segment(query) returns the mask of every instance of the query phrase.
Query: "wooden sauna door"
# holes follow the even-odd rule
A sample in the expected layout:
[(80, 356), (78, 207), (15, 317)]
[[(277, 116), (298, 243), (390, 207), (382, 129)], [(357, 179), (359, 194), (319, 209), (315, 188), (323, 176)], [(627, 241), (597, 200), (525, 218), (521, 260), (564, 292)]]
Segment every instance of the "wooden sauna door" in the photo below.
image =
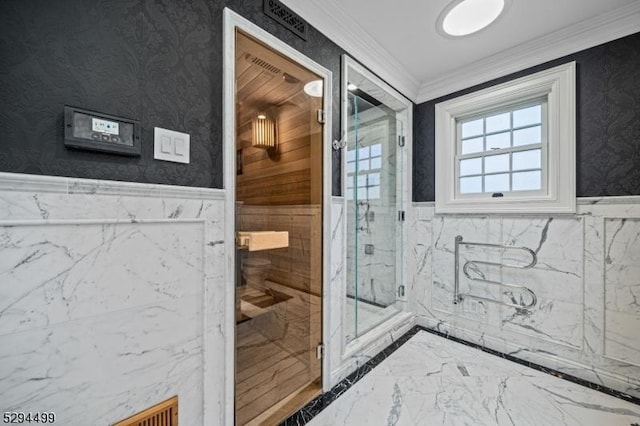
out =
[[(236, 424), (276, 424), (298, 409), (321, 391), (321, 364), (317, 349), (322, 341), (322, 226), (323, 126), (318, 120), (318, 110), (323, 108), (323, 98), (306, 94), (304, 85), (320, 80), (319, 76), (246, 34), (236, 31), (236, 78), (236, 231), (275, 231), (288, 233), (287, 247), (250, 251), (246, 248), (236, 249), (236, 373), (235, 392)], [(267, 116), (276, 123), (277, 134), (275, 150), (257, 146), (253, 130), (258, 115)]]

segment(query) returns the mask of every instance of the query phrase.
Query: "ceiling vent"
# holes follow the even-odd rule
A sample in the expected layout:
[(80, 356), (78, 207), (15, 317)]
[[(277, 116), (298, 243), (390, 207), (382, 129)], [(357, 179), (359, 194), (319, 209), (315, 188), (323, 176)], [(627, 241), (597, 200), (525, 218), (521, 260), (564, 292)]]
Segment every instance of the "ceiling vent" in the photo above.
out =
[(282, 70), (276, 66), (258, 57), (248, 53), (245, 55), (245, 59), (250, 63), (258, 66), (264, 70), (276, 76), (280, 75), (282, 72)]
[(305, 41), (307, 40), (308, 26), (307, 22), (286, 6), (277, 0), (264, 0), (264, 10), (265, 14), (281, 24)]

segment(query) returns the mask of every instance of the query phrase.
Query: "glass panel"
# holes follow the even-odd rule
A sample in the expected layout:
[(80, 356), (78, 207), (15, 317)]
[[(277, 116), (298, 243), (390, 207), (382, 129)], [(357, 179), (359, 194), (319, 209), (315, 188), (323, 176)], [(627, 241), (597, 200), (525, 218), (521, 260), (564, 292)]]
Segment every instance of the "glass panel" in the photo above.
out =
[(474, 158), (472, 159), (460, 160), (460, 176), (472, 175), (477, 174), (482, 174), (482, 158)]
[(381, 158), (379, 157), (369, 160), (371, 161), (371, 169), (375, 170), (381, 168)]
[(509, 191), (509, 174), (489, 175), (485, 177), (485, 192), (498, 192)]
[(513, 173), (513, 191), (530, 190), (541, 190), (541, 171), (533, 171), (531, 172), (527, 172)]
[(486, 133), (491, 133), (511, 129), (510, 116), (510, 112), (500, 114), (496, 115), (486, 118)]
[(483, 138), (477, 138), (462, 140), (461, 144), (462, 148), (461, 150), (461, 154), (468, 154), (473, 153), (480, 152), (484, 151), (483, 142)]
[(401, 223), (397, 220), (400, 198), (398, 194), (399, 183), (396, 178), (402, 171), (399, 160), (401, 148), (396, 144), (401, 130), (401, 123), (396, 118), (396, 111), (375, 101), (360, 89), (361, 96), (349, 92), (350, 112), (348, 116), (347, 149), (359, 152), (356, 170), (347, 170), (347, 180), (356, 177), (357, 187), (356, 191), (357, 199), (347, 201), (347, 279), (345, 333), (347, 342), (363, 334), (398, 311), (396, 304), (398, 277), (397, 259), (401, 256), (401, 245), (397, 242), (401, 234)]
[(513, 153), (512, 166), (512, 170), (537, 169), (541, 167), (541, 149), (531, 150)]
[[(274, 106), (285, 102), (295, 93), (296, 102), (279, 111), (279, 145), (304, 156), (294, 156), (296, 160), (305, 159), (306, 167), (293, 170), (285, 152), (275, 162), (263, 148), (252, 145), (251, 126), (237, 125), (235, 136), (235, 148), (244, 159), (245, 166), (236, 182), (235, 224), (230, 224), (238, 232), (287, 231), (289, 238), (276, 249), (249, 251), (244, 244), (235, 248), (235, 336), (227, 336), (229, 341), (235, 341), (235, 423), (230, 420), (226, 423), (240, 425), (260, 423), (257, 418), (286, 399), (288, 404), (301, 406), (321, 391), (321, 361), (316, 357), (317, 344), (322, 341), (322, 310), (323, 278), (322, 274), (323, 196), (323, 125), (318, 123), (316, 111), (324, 107), (324, 99), (305, 95), (302, 82), (322, 81), (316, 74), (241, 32), (236, 32), (236, 70), (247, 70), (236, 77), (235, 99), (237, 123), (249, 123), (261, 112), (272, 112), (257, 109), (256, 105), (265, 105), (266, 94)], [(247, 54), (268, 58), (300, 80), (301, 84), (282, 91), (282, 79), (260, 80), (264, 69), (245, 60)], [(288, 413), (271, 411), (268, 423), (279, 424)], [(357, 152), (346, 152), (352, 169), (356, 169)], [(264, 175), (264, 166), (278, 169), (267, 180)], [(295, 179), (299, 184), (291, 186), (287, 192), (282, 189)], [(347, 177), (346, 184), (354, 186), (353, 180)], [(347, 189), (346, 197), (352, 196), (351, 190)]]
[(380, 198), (380, 187), (378, 186), (373, 187), (369, 188), (368, 192), (370, 200), (371, 199), (376, 199)]
[(353, 198), (353, 188), (347, 188), (346, 193), (346, 197), (348, 200), (352, 200)]
[(501, 149), (510, 147), (510, 132), (501, 133), (492, 135), (486, 137), (487, 142), (487, 146), (486, 151), (497, 149)]
[(494, 173), (504, 171), (509, 171), (509, 154), (503, 154), (490, 156), (485, 157), (485, 173)]
[(479, 177), (460, 178), (460, 193), (463, 194), (474, 193), (478, 193), (482, 192), (482, 176), (477, 176)]
[(483, 119), (479, 119), (477, 120), (468, 122), (461, 124), (462, 130), (462, 134), (461, 136), (463, 140), (470, 137), (479, 135), (483, 134)]
[(350, 174), (355, 172), (355, 162), (348, 162), (347, 165), (347, 173)]
[(535, 126), (533, 127), (517, 130), (513, 132), (513, 146), (520, 146), (530, 144), (537, 144), (541, 143), (541, 126)]
[(541, 105), (535, 105), (535, 106), (524, 108), (513, 112), (513, 126), (514, 128), (536, 124), (541, 123)]

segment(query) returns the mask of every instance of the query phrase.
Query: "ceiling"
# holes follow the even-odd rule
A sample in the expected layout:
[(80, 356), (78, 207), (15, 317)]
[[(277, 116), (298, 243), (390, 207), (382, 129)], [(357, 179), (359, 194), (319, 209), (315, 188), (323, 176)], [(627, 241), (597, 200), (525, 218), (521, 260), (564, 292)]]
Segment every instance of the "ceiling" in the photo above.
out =
[(385, 0), (282, 0), (288, 6), (414, 102), (422, 102), (491, 79), (640, 31), (640, 0), (512, 0), (509, 8), (493, 25), (473, 35), (460, 38), (445, 38), (436, 31), (436, 20), (441, 12), (452, 0), (406, 0), (392, 2)]

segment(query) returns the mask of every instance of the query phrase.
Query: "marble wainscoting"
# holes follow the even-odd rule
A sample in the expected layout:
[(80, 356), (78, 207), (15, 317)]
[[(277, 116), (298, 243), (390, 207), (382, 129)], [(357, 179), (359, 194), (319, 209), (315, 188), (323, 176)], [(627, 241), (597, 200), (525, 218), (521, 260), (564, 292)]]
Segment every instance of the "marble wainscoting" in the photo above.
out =
[[(528, 361), (637, 397), (640, 391), (640, 298), (640, 197), (579, 198), (577, 214), (571, 215), (543, 216), (473, 215), (436, 215), (431, 203), (415, 203), (410, 221), (408, 260), (411, 272), (408, 291), (408, 310), (416, 313), (416, 324)], [(532, 269), (484, 268), (479, 272), (488, 279), (526, 286), (537, 294), (537, 305), (527, 310), (471, 299), (453, 305), (454, 267), (454, 243), (456, 235), (463, 235), (464, 241), (529, 247), (538, 255), (538, 263)], [(460, 270), (466, 261), (474, 259), (525, 265), (530, 258), (523, 252), (482, 248), (460, 245)], [(468, 280), (461, 271), (460, 292), (495, 298), (505, 302), (527, 300), (527, 294), (516, 291), (509, 294), (496, 288)]]
[(224, 211), (223, 191), (216, 190), (2, 173), (0, 177), (0, 313), (0, 408), (4, 411), (51, 411), (57, 414), (57, 422), (67, 425), (111, 424), (174, 395), (178, 395), (180, 424), (188, 425), (225, 425), (224, 364), (225, 344), (234, 341), (220, 331), (224, 315)]

